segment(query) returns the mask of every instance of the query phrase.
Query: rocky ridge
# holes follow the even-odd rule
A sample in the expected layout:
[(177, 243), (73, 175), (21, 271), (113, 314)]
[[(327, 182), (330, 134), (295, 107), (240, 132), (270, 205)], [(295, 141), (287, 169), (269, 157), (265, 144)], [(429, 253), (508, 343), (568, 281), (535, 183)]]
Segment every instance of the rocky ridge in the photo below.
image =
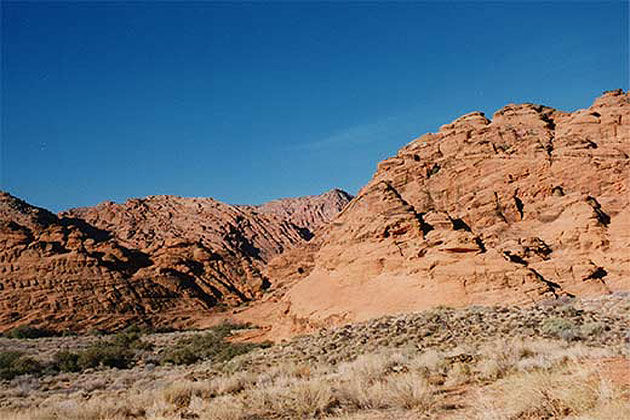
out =
[[(169, 196), (154, 196), (141, 199), (131, 199), (121, 204), (106, 202), (94, 207), (74, 209), (56, 215), (4, 193), (0, 196), (0, 328), (5, 329), (24, 324), (79, 330), (118, 328), (132, 322), (174, 326), (190, 326), (218, 305), (236, 305), (259, 297), (270, 284), (263, 270), (270, 258), (286, 250), (305, 243), (313, 236), (311, 225), (299, 226), (280, 216), (226, 204), (209, 198), (185, 198)], [(314, 211), (309, 220), (322, 224), (337, 205), (338, 211), (345, 203), (337, 198), (331, 205), (311, 197), (329, 212)], [(300, 202), (300, 212), (308, 211), (308, 205)]]
[(620, 90), (604, 93), (590, 108), (569, 113), (534, 104), (508, 105), (497, 111), (491, 120), (475, 111), (441, 127), (438, 133), (425, 134), (401, 149), (397, 155), (380, 163), (374, 176), (334, 221), (324, 228), (319, 246), (292, 250), (301, 255), (282, 267), (281, 275), (301, 270), (301, 261), (311, 261), (308, 271), (285, 294), (240, 314), (241, 319), (254, 321), (263, 312), (272, 331), (268, 336), (277, 338), (335, 324), (365, 320), (381, 315), (420, 310), (440, 304), (463, 306), (475, 303), (529, 303), (552, 298), (605, 294), (630, 288), (630, 95)]
[(287, 220), (296, 225), (313, 231), (323, 226), (335, 217), (353, 197), (353, 196), (342, 190), (337, 188), (320, 195), (308, 196), (282, 199), (270, 201), (258, 206), (242, 206), (243, 208), (266, 214), (272, 214)]

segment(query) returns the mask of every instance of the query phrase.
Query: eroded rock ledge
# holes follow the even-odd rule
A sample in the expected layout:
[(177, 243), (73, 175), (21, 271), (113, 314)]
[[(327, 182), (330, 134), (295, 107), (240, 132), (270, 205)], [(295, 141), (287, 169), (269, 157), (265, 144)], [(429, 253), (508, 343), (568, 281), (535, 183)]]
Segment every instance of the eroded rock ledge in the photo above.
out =
[[(401, 149), (395, 156), (380, 163), (371, 181), (364, 187), (339, 216), (323, 230), (320, 247), (304, 249), (301, 258), (294, 258), (295, 265), (283, 264), (283, 277), (304, 260), (310, 260), (309, 273), (277, 300), (276, 317), (268, 325), (278, 337), (325, 326), (394, 313), (414, 311), (441, 304), (461, 306), (477, 303), (528, 303), (565, 296), (597, 295), (630, 288), (630, 94), (618, 90), (605, 93), (590, 108), (569, 113), (534, 104), (506, 105), (489, 119), (475, 111), (441, 127), (438, 133), (424, 134)], [(243, 319), (256, 320), (257, 306), (241, 315)], [(268, 305), (264, 310), (273, 313)]]

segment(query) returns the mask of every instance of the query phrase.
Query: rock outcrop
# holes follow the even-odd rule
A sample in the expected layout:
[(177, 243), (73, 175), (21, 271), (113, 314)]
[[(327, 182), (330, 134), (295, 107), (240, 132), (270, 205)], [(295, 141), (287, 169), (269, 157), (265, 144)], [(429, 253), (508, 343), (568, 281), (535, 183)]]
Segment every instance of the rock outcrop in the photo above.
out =
[(320, 195), (281, 199), (268, 202), (258, 206), (241, 206), (247, 209), (266, 214), (273, 214), (289, 221), (298, 226), (313, 232), (330, 221), (349, 203), (353, 196), (342, 190), (338, 189), (337, 188)]
[(232, 206), (210, 199), (161, 196), (71, 210), (57, 216), (3, 193), (0, 197), (0, 330), (26, 323), (78, 329), (109, 328), (142, 321), (158, 325), (191, 326), (212, 322), (213, 307), (253, 302), (252, 306), (229, 311), (233, 319), (265, 325), (264, 338), (278, 338), (326, 326), (442, 305), (526, 303), (575, 296), (599, 295), (630, 289), (630, 95), (620, 90), (605, 93), (587, 109), (570, 113), (535, 104), (507, 105), (489, 119), (478, 111), (463, 116), (434, 133), (423, 135), (380, 164), (371, 181), (346, 205), (351, 196), (335, 190), (321, 196), (277, 201), (258, 206)]
[(62, 219), (43, 209), (34, 207), (6, 193), (0, 193), (0, 328), (5, 329), (13, 325), (30, 324), (67, 326), (70, 318), (77, 328), (99, 327), (105, 319), (115, 313), (124, 319), (143, 314), (145, 310), (153, 307), (157, 310), (161, 308), (161, 299), (170, 295), (166, 289), (150, 281), (129, 281), (135, 273), (150, 262), (147, 255), (121, 246), (110, 238), (109, 233), (95, 228), (77, 220)]
[[(143, 322), (155, 325), (192, 326), (216, 306), (237, 305), (260, 297), (270, 283), (263, 271), (270, 258), (312, 239), (314, 230), (345, 205), (334, 189), (322, 198), (289, 199), (298, 204), (296, 211), (291, 212), (291, 204), (283, 205), (282, 200), (275, 201), (272, 208), (280, 207), (287, 214), (304, 214), (302, 226), (296, 225), (283, 213), (229, 205), (209, 198), (189, 198), (158, 196), (129, 200), (121, 204), (106, 202), (94, 207), (73, 209), (57, 215), (30, 205), (6, 193), (0, 194), (0, 330), (26, 324), (80, 330), (99, 328), (112, 329), (134, 322)], [(311, 202), (316, 206), (312, 210), (307, 207)]]
[(523, 303), (576, 295), (597, 295), (630, 288), (630, 95), (619, 90), (605, 93), (588, 109), (568, 113), (533, 104), (509, 105), (496, 112), (490, 120), (479, 112), (470, 113), (440, 128), (439, 132), (420, 136), (381, 164), (372, 178), (337, 218), (324, 228), (319, 246), (291, 251), (303, 254), (292, 267), (283, 264), (283, 274), (299, 271), (301, 261), (312, 261), (308, 275), (287, 290), (284, 296), (275, 300), (275, 310), (256, 306), (240, 315), (242, 319), (255, 320), (257, 311), (265, 312), (273, 325), (276, 337), (338, 323), (363, 320), (385, 314), (419, 310), (439, 304), (461, 306), (470, 304)]

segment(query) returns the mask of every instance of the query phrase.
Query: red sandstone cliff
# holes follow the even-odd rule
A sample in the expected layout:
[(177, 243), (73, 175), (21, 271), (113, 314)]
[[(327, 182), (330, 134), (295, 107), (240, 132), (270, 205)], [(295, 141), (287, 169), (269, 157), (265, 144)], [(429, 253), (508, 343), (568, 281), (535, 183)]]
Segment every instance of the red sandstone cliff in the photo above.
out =
[(444, 126), (437, 133), (422, 135), (400, 150), (397, 155), (380, 163), (374, 176), (336, 219), (323, 229), (318, 246), (290, 251), (297, 256), (271, 277), (284, 277), (299, 270), (301, 261), (311, 261), (307, 272), (287, 293), (242, 313), (241, 319), (254, 320), (263, 312), (276, 337), (332, 324), (365, 319), (389, 313), (419, 310), (439, 304), (459, 306), (477, 303), (523, 303), (569, 295), (592, 295), (630, 289), (630, 95), (621, 91), (611, 91), (598, 98), (590, 108), (569, 113), (534, 104), (509, 105), (497, 111), (490, 120), (479, 112), (467, 114)]
[[(231, 206), (209, 198), (187, 198), (163, 196), (129, 200), (122, 204), (107, 202), (94, 207), (69, 210), (57, 216), (43, 209), (34, 207), (6, 193), (0, 194), (0, 329), (25, 324), (35, 324), (46, 327), (85, 330), (96, 328), (115, 328), (133, 322), (180, 326), (193, 325), (218, 305), (235, 305), (258, 298), (269, 285), (269, 279), (261, 272), (270, 258), (307, 241), (313, 236), (312, 231), (348, 203), (331, 191), (329, 198), (290, 199), (299, 204), (293, 212), (291, 204), (281, 205), (286, 212), (305, 215), (306, 223), (298, 226), (283, 216), (251, 208)], [(309, 210), (309, 201), (318, 204), (313, 210)]]

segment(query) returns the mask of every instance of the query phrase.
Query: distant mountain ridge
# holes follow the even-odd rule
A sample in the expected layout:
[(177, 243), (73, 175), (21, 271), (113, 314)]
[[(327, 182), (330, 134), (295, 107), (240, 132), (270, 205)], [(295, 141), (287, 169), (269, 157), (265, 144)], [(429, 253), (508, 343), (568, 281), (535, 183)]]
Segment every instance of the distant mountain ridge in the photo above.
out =
[(314, 235), (313, 231), (334, 216), (351, 198), (334, 189), (320, 197), (294, 198), (281, 206), (293, 215), (302, 214), (300, 226), (277, 214), (244, 206), (232, 206), (210, 198), (186, 198), (170, 196), (154, 196), (129, 200), (120, 204), (105, 202), (95, 206), (68, 210), (56, 215), (44, 209), (35, 207), (7, 193), (0, 194), (0, 329), (26, 324), (38, 324), (53, 328), (89, 329), (96, 328), (114, 328), (132, 322), (186, 326), (192, 324), (199, 311), (207, 311), (218, 305), (234, 305), (256, 299), (270, 284), (263, 270), (271, 257), (308, 241)]
[(354, 196), (340, 189), (333, 189), (323, 194), (319, 195), (280, 199), (270, 201), (258, 206), (238, 206), (244, 208), (267, 214), (273, 214), (289, 221), (298, 226), (314, 231), (334, 218), (339, 212)]

